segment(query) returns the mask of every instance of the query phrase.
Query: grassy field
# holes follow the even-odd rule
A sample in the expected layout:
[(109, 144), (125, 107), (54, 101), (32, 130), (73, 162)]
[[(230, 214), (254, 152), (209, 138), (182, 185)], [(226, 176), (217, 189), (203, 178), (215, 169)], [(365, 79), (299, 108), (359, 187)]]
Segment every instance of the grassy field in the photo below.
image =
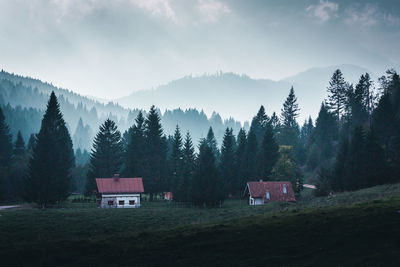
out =
[(296, 203), (271, 203), (265, 206), (251, 207), (243, 200), (232, 200), (225, 202), (222, 208), (210, 209), (200, 209), (171, 204), (166, 202), (144, 203), (140, 209), (100, 209), (91, 204), (70, 203), (64, 208), (41, 210), (24, 207), (17, 209), (0, 211), (0, 266), (30, 266), (34, 265), (67, 266), (121, 265), (130, 266), (165, 265), (194, 266), (220, 265), (249, 266), (263, 265), (276, 266), (400, 266), (400, 184), (375, 187), (354, 192), (338, 194), (335, 198), (314, 198), (309, 192), (305, 191), (301, 200)]

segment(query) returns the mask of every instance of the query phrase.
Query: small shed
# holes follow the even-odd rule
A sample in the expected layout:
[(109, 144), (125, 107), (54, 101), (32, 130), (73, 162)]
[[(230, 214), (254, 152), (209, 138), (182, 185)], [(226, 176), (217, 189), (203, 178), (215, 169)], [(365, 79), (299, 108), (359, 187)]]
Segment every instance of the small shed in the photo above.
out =
[(173, 200), (173, 196), (172, 192), (165, 192), (164, 195), (164, 200)]
[(142, 178), (120, 178), (119, 174), (115, 174), (113, 178), (96, 178), (96, 182), (98, 190), (98, 192), (101, 196), (101, 201), (100, 208), (136, 208), (140, 207), (140, 196), (144, 191), (143, 185)]
[(296, 201), (294, 193), (291, 182), (287, 181), (277, 181), (265, 182), (261, 180), (257, 182), (248, 182), (244, 191), (244, 195), (249, 197), (249, 205), (262, 205), (271, 201), (290, 202), (294, 202)]

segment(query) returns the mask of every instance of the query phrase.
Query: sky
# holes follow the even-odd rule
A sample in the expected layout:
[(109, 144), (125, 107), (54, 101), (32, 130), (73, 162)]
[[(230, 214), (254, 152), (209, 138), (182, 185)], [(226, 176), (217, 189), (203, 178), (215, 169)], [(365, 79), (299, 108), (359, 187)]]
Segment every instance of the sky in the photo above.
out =
[(313, 67), (343, 64), (352, 64), (361, 66), (381, 74), (386, 69), (400, 66), (400, 0), (387, 1), (301, 0), (266, 0), (262, 1), (244, 0), (85, 0), (0, 0), (0, 68), (10, 72), (41, 79), (82, 94), (103, 98), (114, 99), (142, 89), (149, 89), (187, 75), (199, 75), (221, 71), (248, 75), (253, 78), (281, 79)]

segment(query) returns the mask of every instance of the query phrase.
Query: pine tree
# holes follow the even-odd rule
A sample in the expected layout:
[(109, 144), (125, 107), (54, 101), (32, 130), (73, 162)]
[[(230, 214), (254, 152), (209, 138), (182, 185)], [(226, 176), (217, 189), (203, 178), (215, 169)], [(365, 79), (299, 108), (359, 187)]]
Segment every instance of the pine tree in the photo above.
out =
[(342, 73), (338, 68), (333, 74), (329, 83), (329, 85), (327, 88), (329, 94), (327, 104), (328, 109), (333, 110), (337, 121), (339, 122), (344, 106), (346, 99), (346, 94), (347, 84), (344, 79)]
[(11, 163), (13, 147), (12, 144), (12, 136), (10, 133), (9, 126), (6, 124), (2, 109), (0, 107), (0, 201), (6, 195), (7, 187), (6, 189), (7, 184), (6, 177), (8, 176), (10, 163)]
[(335, 191), (343, 191), (348, 186), (344, 183), (347, 183), (350, 178), (349, 177), (351, 174), (349, 167), (349, 141), (347, 137), (347, 136), (341, 139), (339, 150), (337, 154), (333, 170), (333, 174), (331, 178), (333, 180), (329, 183), (331, 184), (331, 188)]
[(318, 165), (327, 160), (331, 158), (335, 155), (335, 146), (334, 144), (337, 139), (338, 135), (338, 129), (337, 122), (333, 114), (329, 112), (327, 108), (323, 102), (322, 104), (318, 116), (312, 138), (313, 143), (310, 147), (308, 162), (308, 166), (314, 168)]
[(97, 189), (95, 178), (106, 178), (111, 177), (115, 174), (120, 172), (122, 161), (122, 154), (123, 150), (121, 138), (121, 134), (118, 130), (114, 121), (108, 119), (99, 127), (99, 131), (95, 137), (90, 157), (90, 167), (87, 176), (86, 187), (85, 192), (87, 196), (91, 194)]
[(23, 139), (20, 131), (18, 131), (17, 138), (14, 144), (13, 159), (11, 163), (10, 170), (7, 181), (7, 198), (9, 199), (20, 200), (23, 194), (22, 187), (23, 189), (23, 179), (26, 177), (28, 169), (28, 158), (27, 153), (25, 149), (25, 143)]
[(253, 118), (251, 123), (251, 127), (255, 135), (257, 140), (257, 144), (261, 144), (265, 131), (266, 127), (270, 120), (268, 116), (266, 115), (264, 106), (262, 105), (257, 113), (257, 115)]
[(193, 176), (195, 165), (195, 153), (190, 134), (187, 132), (185, 139), (183, 148), (182, 152), (183, 162), (182, 170), (179, 182), (177, 186), (179, 192), (178, 201), (186, 202), (191, 200), (191, 196), (190, 193)]
[(279, 147), (276, 142), (274, 136), (272, 128), (269, 124), (266, 129), (262, 143), (259, 151), (258, 158), (258, 177), (262, 179), (266, 179), (270, 177), (272, 169), (275, 165), (278, 159), (279, 153)]
[(258, 178), (257, 173), (257, 158), (258, 152), (257, 139), (251, 127), (247, 137), (246, 152), (245, 151), (246, 158), (247, 174), (246, 172), (247, 177), (246, 178), (247, 180), (251, 180), (257, 178)]
[(75, 132), (73, 136), (73, 143), (75, 148), (88, 149), (90, 148), (91, 139), (91, 135), (92, 135), (90, 127), (88, 125), (84, 126), (82, 119), (83, 118), (80, 118), (77, 125)]
[(191, 194), (192, 200), (195, 205), (201, 207), (215, 207), (219, 206), (223, 202), (225, 198), (225, 194), (223, 186), (223, 182), (220, 174), (218, 170), (214, 154), (211, 148), (206, 140), (202, 140), (200, 144), (199, 150), (199, 154), (197, 160), (194, 174), (193, 178)]
[(182, 199), (185, 199), (186, 192), (185, 192), (179, 188), (181, 184), (183, 165), (183, 153), (182, 149), (183, 147), (182, 138), (179, 127), (177, 124), (174, 135), (172, 139), (172, 150), (170, 158), (170, 163), (172, 182), (172, 191), (174, 198), (179, 201), (182, 201)]
[(19, 132), (18, 130), (17, 137), (14, 147), (14, 156), (24, 156), (26, 151), (25, 150), (25, 143), (22, 137), (22, 135), (20, 131)]
[(235, 195), (240, 195), (244, 189), (247, 182), (248, 177), (247, 172), (247, 162), (246, 158), (247, 142), (247, 138), (246, 131), (242, 128), (241, 128), (238, 134), (237, 139), (237, 148), (235, 154), (235, 163), (236, 183), (234, 187), (234, 191)]
[(225, 134), (223, 138), (223, 141), (221, 149), (220, 164), (219, 162), (221, 174), (224, 181), (224, 184), (226, 188), (226, 193), (233, 195), (235, 192), (236, 181), (235, 170), (235, 153), (234, 149), (235, 145), (235, 138), (233, 134), (233, 129), (226, 128)]
[(271, 125), (273, 129), (274, 135), (278, 141), (279, 138), (279, 134), (281, 129), (281, 126), (279, 118), (274, 111), (270, 119), (269, 124)]
[(29, 138), (28, 145), (27, 144), (27, 149), (30, 155), (31, 154), (32, 154), (34, 148), (37, 142), (36, 137), (36, 135), (32, 133)]
[(291, 87), (289, 94), (283, 105), (281, 112), (281, 131), (279, 136), (280, 144), (285, 145), (296, 147), (298, 143), (299, 133), (299, 127), (296, 120), (299, 114), (299, 110), (297, 102), (297, 98), (295, 95), (293, 87)]
[(25, 182), (25, 199), (29, 202), (34, 202), (44, 207), (51, 204), (65, 200), (69, 195), (72, 185), (71, 170), (74, 165), (74, 155), (72, 145), (72, 141), (64, 120), (55, 94), (52, 92), (47, 105), (47, 109), (44, 115), (39, 133), (37, 135), (37, 144), (34, 146), (32, 156), (29, 163), (29, 175)]
[(363, 168), (366, 175), (364, 179), (363, 187), (367, 187), (386, 183), (391, 181), (389, 167), (385, 159), (384, 151), (378, 142), (375, 132), (373, 128), (371, 128), (366, 137), (365, 144), (365, 155), (366, 161), (363, 165)]
[(123, 172), (124, 176), (129, 177), (142, 177), (145, 172), (146, 143), (145, 136), (145, 129), (144, 118), (142, 112), (140, 111), (137, 116), (135, 120), (135, 125), (128, 130), (128, 135), (126, 139), (127, 140), (125, 158), (125, 168)]
[(146, 154), (146, 171), (143, 177), (145, 190), (150, 193), (150, 200), (153, 200), (154, 193), (166, 191), (169, 183), (167, 179), (167, 142), (166, 138), (163, 134), (163, 130), (160, 121), (161, 120), (156, 108), (152, 106), (145, 121)]
[(217, 142), (213, 131), (212, 127), (210, 127), (208, 132), (207, 134), (206, 141), (208, 145), (212, 150), (214, 154), (216, 160), (218, 163), (220, 156), (220, 151), (219, 151)]

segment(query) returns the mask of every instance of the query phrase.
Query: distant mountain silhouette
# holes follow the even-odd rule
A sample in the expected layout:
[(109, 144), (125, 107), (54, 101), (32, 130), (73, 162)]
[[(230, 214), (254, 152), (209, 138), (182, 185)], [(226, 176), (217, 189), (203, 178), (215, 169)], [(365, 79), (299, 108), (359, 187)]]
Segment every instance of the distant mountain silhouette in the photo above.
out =
[(335, 69), (341, 69), (347, 81), (356, 83), (362, 73), (369, 72), (373, 78), (377, 77), (364, 68), (347, 64), (320, 68), (313, 68), (293, 76), (277, 81), (265, 79), (253, 79), (248, 76), (231, 73), (224, 73), (220, 72), (214, 75), (188, 76), (182, 78), (149, 90), (142, 90), (134, 92), (128, 96), (114, 100), (123, 106), (128, 107), (144, 108), (153, 104), (162, 109), (170, 109), (178, 107), (185, 108), (191, 107), (204, 110), (208, 115), (216, 109), (222, 117), (227, 118), (231, 116), (242, 121), (249, 120), (253, 117), (260, 105), (264, 105), (270, 115), (274, 110), (279, 114), (283, 103), (293, 84), (301, 110), (300, 121), (311, 115), (315, 118), (321, 103), (327, 95), (326, 88)]

